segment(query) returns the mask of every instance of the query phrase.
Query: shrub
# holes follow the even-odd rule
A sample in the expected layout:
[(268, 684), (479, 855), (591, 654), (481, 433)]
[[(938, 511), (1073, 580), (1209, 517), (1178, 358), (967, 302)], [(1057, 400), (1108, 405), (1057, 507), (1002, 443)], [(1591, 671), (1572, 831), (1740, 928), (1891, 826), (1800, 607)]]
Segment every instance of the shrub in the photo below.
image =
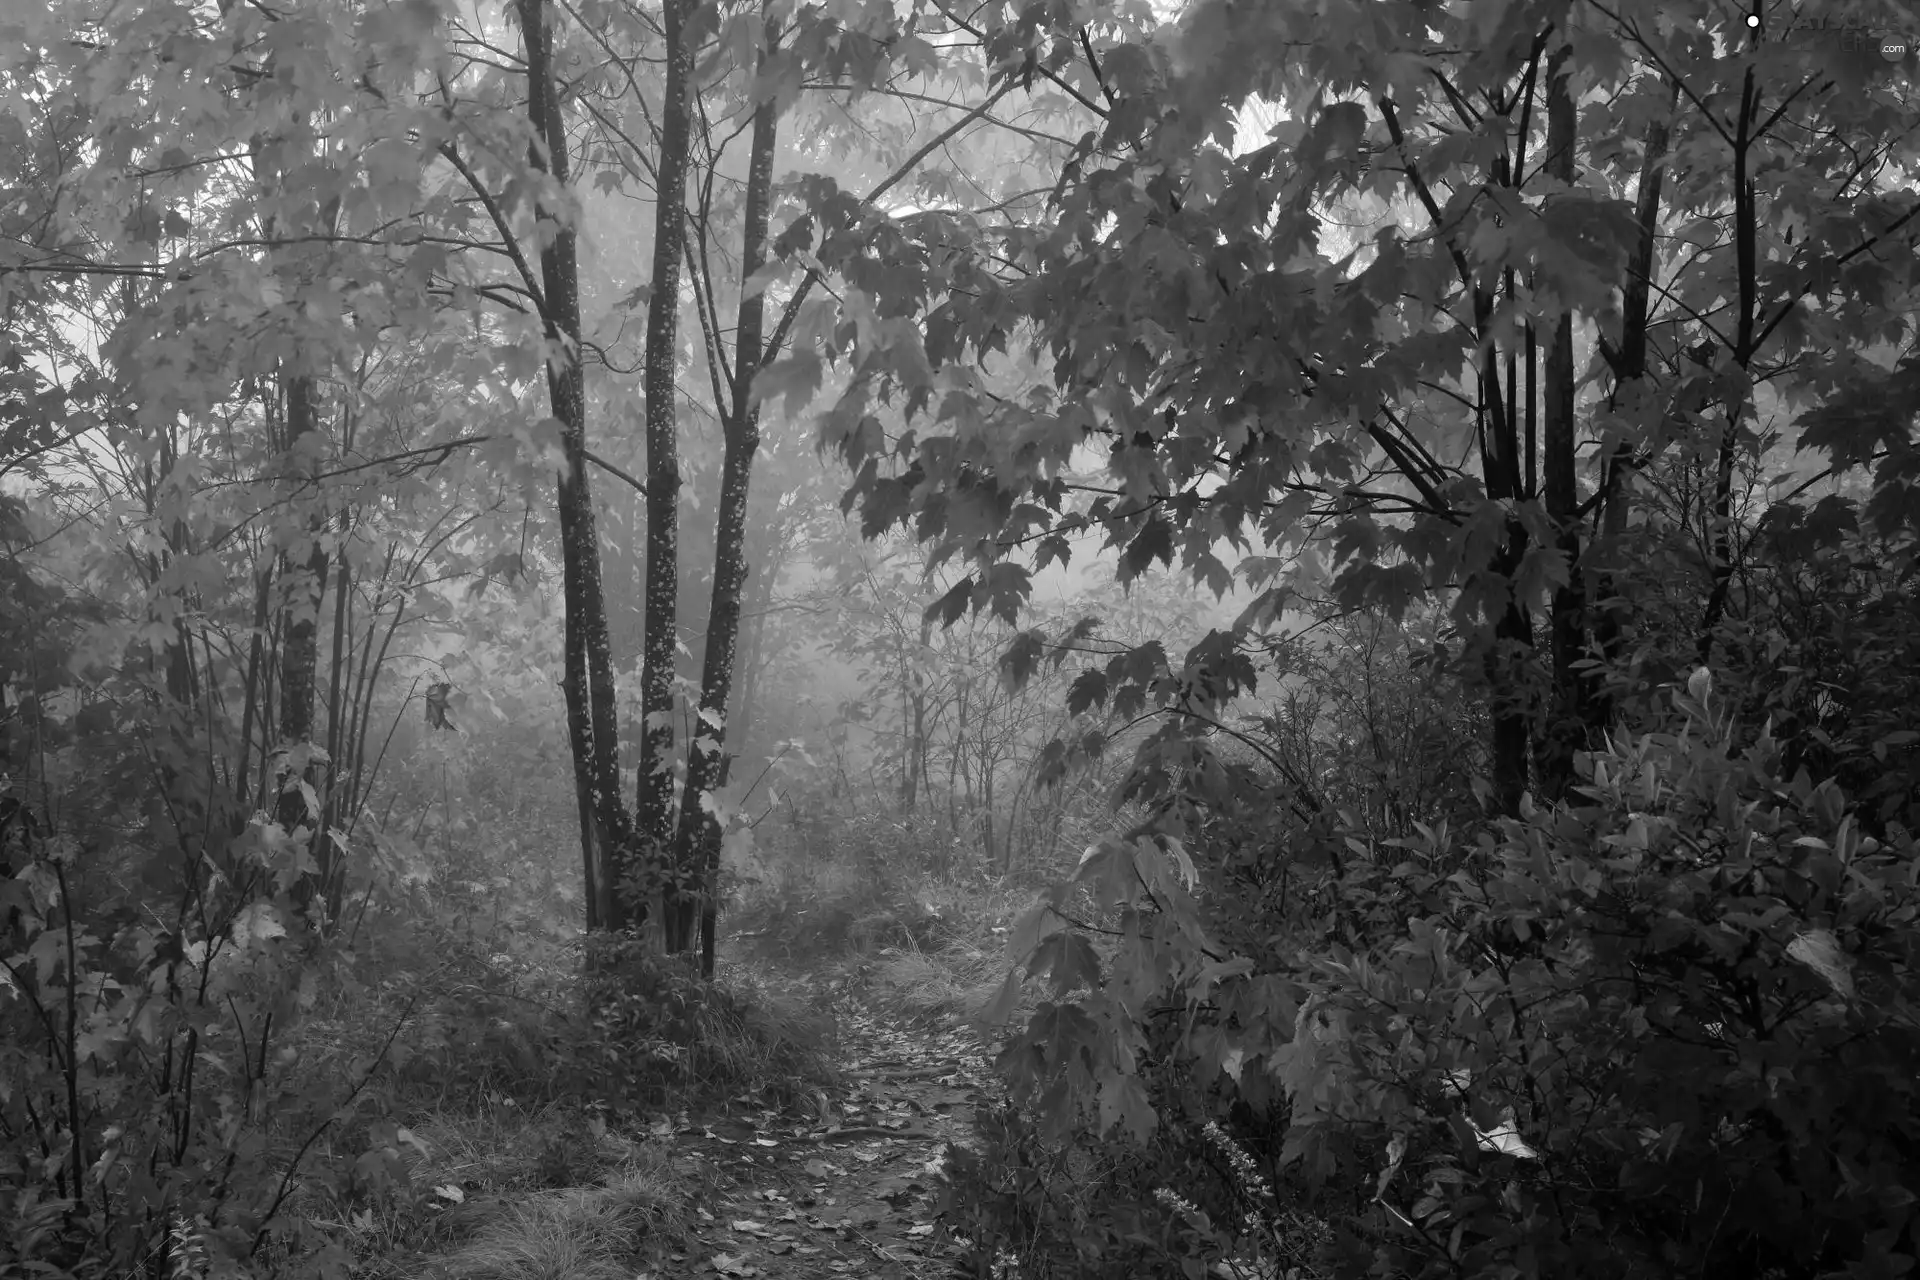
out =
[(986, 878), (953, 871), (938, 874), (928, 871), (922, 846), (945, 839), (929, 823), (926, 831), (914, 823), (859, 816), (829, 827), (833, 837), (825, 848), (790, 852), (730, 915), (730, 928), (755, 940), (760, 951), (788, 959), (814, 960), (887, 948), (924, 948), (937, 946), (965, 927), (950, 909), (978, 896)]
[(692, 1094), (727, 1097), (754, 1092), (779, 1105), (809, 1096), (816, 1085), (832, 1079), (831, 1023), (787, 1006), (766, 989), (746, 990), (718, 981), (700, 979), (685, 957), (664, 956), (648, 938), (631, 936), (604, 938), (590, 938), (582, 995), (584, 1022), (564, 1049), (580, 1090), (623, 1107), (651, 1107)]
[[(1036, 1100), (1057, 1143), (1079, 1123), (1130, 1150), (1178, 1119), (1216, 1118), (1293, 1186), (1267, 1213), (1309, 1209), (1338, 1229), (1325, 1263), (1342, 1274), (1485, 1276), (1883, 1276), (1907, 1270), (1916, 1252), (1912, 1186), (1920, 1186), (1920, 982), (1920, 894), (1913, 837), (1892, 823), (1884, 839), (1863, 835), (1857, 807), (1837, 784), (1782, 773), (1781, 744), (1762, 728), (1745, 747), (1702, 671), (1658, 726), (1582, 758), (1576, 795), (1460, 840), (1441, 826), (1389, 841), (1346, 836), (1330, 915), (1319, 930), (1228, 953), (1206, 929), (1187, 851), (1172, 839), (1110, 842), (1027, 918), (1021, 951), (1053, 990), (1000, 1060), (1024, 1097)], [(1164, 1186), (1192, 1200), (1193, 1173), (1167, 1168)]]
[(543, 1280), (547, 1277), (564, 1277), (568, 1280), (628, 1280), (637, 1273), (651, 1274), (644, 1262), (679, 1244), (690, 1225), (682, 1207), (687, 1192), (673, 1171), (642, 1166), (609, 1177), (603, 1186), (572, 1186), (489, 1206), (472, 1237), (417, 1273), (429, 1280)]
[[(221, 877), (201, 886), (178, 929), (137, 921), (104, 938), (91, 931), (69, 888), (70, 837), (48, 841), (13, 879), (0, 880), (0, 917), (10, 920), (10, 945), (0, 964), (0, 1131), (8, 1136), (0, 1179), (1, 1255), (46, 1276), (115, 1276), (190, 1267), (227, 1273), (288, 1242), (273, 1233), (299, 1230), (281, 1214), (313, 1139), (337, 1105), (359, 1099), (378, 1062), (354, 1063), (355, 1083), (337, 1092), (301, 1072), (275, 1033), (296, 1018), (301, 1001), (299, 924), (284, 902), (240, 892)], [(222, 853), (234, 869), (270, 855), (277, 828), (255, 824)]]
[(944, 1226), (960, 1245), (957, 1270), (971, 1276), (1126, 1280), (1136, 1276), (1222, 1277), (1226, 1280), (1311, 1280), (1330, 1237), (1326, 1222), (1301, 1207), (1296, 1187), (1276, 1183), (1272, 1159), (1249, 1150), (1207, 1112), (1222, 1100), (1182, 1087), (1191, 1085), (1169, 1054), (1146, 1066), (1149, 1095), (1179, 1122), (1161, 1126), (1143, 1144), (1111, 1139), (1092, 1126), (1064, 1131), (1047, 1123), (1045, 1107), (996, 1104), (981, 1108), (975, 1119), (977, 1151), (954, 1145), (948, 1149), (940, 1208)]
[(1920, 825), (1920, 600), (1911, 569), (1911, 551), (1854, 534), (1828, 547), (1790, 536), (1793, 522), (1782, 519), (1774, 556), (1756, 572), (1754, 617), (1727, 628), (1730, 650), (1743, 665), (1730, 689), (1749, 725), (1770, 721), (1783, 750), (1783, 768), (1790, 774), (1804, 766), (1813, 777), (1832, 777), (1857, 804), (1861, 820), (1876, 835), (1894, 820), (1911, 830)]
[[(1366, 1134), (1392, 1155), (1378, 1166), (1388, 1183), (1369, 1237), (1375, 1269), (1606, 1275), (1667, 1271), (1706, 1276), (1888, 1274), (1910, 1263), (1911, 1195), (1920, 1167), (1920, 1124), (1913, 1118), (1920, 1031), (1916, 1021), (1914, 844), (1903, 831), (1887, 844), (1861, 835), (1857, 816), (1838, 786), (1779, 775), (1779, 744), (1769, 736), (1730, 754), (1732, 720), (1702, 699), (1681, 699), (1679, 725), (1627, 740), (1587, 761), (1580, 801), (1488, 832), (1479, 874), (1449, 879), (1445, 911), (1421, 914), (1371, 956), (1337, 952), (1317, 966), (1307, 1002), (1309, 1028), (1276, 1060), (1294, 1098), (1287, 1150), (1321, 1175), (1341, 1172), (1336, 1135)], [(1420, 886), (1420, 872), (1377, 859), (1366, 872)]]

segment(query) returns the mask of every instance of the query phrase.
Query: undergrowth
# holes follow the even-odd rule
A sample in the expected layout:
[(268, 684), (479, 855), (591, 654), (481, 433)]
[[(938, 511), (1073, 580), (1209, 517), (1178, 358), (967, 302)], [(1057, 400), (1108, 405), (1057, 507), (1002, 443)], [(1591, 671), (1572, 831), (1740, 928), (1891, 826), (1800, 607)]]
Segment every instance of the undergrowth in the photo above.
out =
[(652, 1132), (661, 1114), (749, 1096), (773, 1107), (811, 1099), (833, 1074), (833, 1020), (747, 975), (709, 982), (641, 942), (597, 943), (591, 955), (561, 928), (473, 928), (464, 916), (377, 907), (359, 919), (352, 945), (313, 934), (298, 915), (269, 897), (249, 900), (177, 949), (132, 927), (98, 941), (70, 911), (59, 862), (47, 859), (15, 882), (13, 933), (0, 998), (9, 1138), (0, 1180), (0, 1274), (99, 1278), (135, 1274), (585, 1276), (633, 1273), (637, 1259), (670, 1250), (683, 1232), (694, 1187)]
[[(395, 968), (369, 997), (391, 1011), (414, 1006), (411, 1031), (395, 1040), (389, 1115), (339, 1139), (336, 1160), (363, 1146), (358, 1177), (345, 1192), (312, 1204), (313, 1216), (345, 1230), (365, 1274), (517, 1278), (631, 1276), (637, 1259), (673, 1249), (686, 1232), (696, 1184), (653, 1134), (661, 1115), (748, 1096), (775, 1108), (803, 1102), (832, 1077), (832, 1021), (744, 973), (709, 982), (639, 939), (581, 942), (549, 938), (483, 954), (441, 944), (431, 984)], [(345, 1037), (373, 1024), (363, 1003), (324, 1032)]]
[(791, 1106), (832, 1075), (833, 1022), (821, 1012), (791, 1004), (747, 973), (723, 981), (703, 981), (679, 959), (664, 957), (645, 939), (594, 940), (587, 958), (588, 978), (581, 989), (587, 1017), (578, 1039), (571, 1044), (576, 1089), (589, 1089), (611, 1106), (659, 1107), (689, 1097), (755, 1096), (772, 1106)]
[(743, 878), (728, 920), (730, 935), (755, 954), (776, 964), (806, 966), (821, 975), (826, 990), (857, 985), (866, 1004), (918, 1024), (972, 1019), (986, 1006), (1004, 977), (1007, 927), (1032, 896), (1030, 880), (993, 874), (953, 854), (953, 841), (930, 822), (868, 814), (850, 818), (831, 829), (826, 844), (783, 849), (776, 841), (751, 878)]

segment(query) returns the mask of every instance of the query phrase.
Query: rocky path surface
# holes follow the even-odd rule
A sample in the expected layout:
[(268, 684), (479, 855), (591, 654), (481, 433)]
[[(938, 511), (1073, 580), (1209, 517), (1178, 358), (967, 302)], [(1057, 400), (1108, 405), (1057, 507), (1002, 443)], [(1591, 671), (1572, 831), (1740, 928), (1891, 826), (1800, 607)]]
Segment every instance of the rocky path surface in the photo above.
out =
[(934, 1220), (937, 1179), (948, 1143), (969, 1140), (973, 1110), (993, 1086), (979, 1043), (968, 1030), (896, 1026), (858, 1007), (840, 1021), (845, 1078), (836, 1095), (822, 1095), (819, 1118), (809, 1123), (743, 1104), (723, 1112), (679, 1119), (670, 1130), (678, 1154), (694, 1163), (713, 1195), (696, 1209), (698, 1224), (693, 1239), (642, 1280), (711, 1276), (797, 1280), (848, 1277), (899, 1280), (940, 1275), (943, 1269)]

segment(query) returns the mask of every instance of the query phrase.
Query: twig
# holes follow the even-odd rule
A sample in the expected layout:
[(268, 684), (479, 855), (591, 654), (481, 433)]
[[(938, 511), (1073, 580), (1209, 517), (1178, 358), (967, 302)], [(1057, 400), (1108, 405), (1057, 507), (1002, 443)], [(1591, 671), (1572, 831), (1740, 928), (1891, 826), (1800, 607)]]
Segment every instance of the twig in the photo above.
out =
[(332, 1115), (312, 1130), (289, 1162), (273, 1200), (261, 1218), (261, 1224), (249, 1248), (248, 1257), (253, 1257), (266, 1241), (272, 1222), (291, 1192), (293, 1179), (304, 1157), (321, 1135), (329, 1129), (342, 1111), (353, 1102), (371, 1081), (382, 1063), (386, 1060), (394, 1042), (409, 1019), (418, 999), (418, 995), (410, 997), (379, 1052), (360, 1079)]
[(892, 1129), (876, 1125), (843, 1127), (822, 1133), (790, 1136), (787, 1140), (796, 1143), (825, 1143), (847, 1140), (860, 1140), (876, 1138), (903, 1138), (925, 1140), (944, 1140), (944, 1135), (923, 1129)]

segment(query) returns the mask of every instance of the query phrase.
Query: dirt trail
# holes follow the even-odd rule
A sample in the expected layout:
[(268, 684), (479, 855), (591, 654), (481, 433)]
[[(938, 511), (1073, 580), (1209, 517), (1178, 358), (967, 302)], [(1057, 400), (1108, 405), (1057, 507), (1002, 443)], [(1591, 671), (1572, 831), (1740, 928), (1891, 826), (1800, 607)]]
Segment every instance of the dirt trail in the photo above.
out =
[(737, 1110), (697, 1117), (672, 1131), (677, 1153), (697, 1163), (715, 1195), (699, 1207), (697, 1230), (685, 1249), (662, 1261), (656, 1280), (680, 1276), (760, 1277), (764, 1280), (811, 1280), (828, 1277), (916, 1278), (937, 1275), (943, 1270), (933, 1220), (936, 1179), (948, 1141), (967, 1142), (974, 1108), (993, 1086), (976, 1037), (963, 1030), (890, 1025), (882, 1016), (860, 1009), (841, 1021), (845, 1082), (826, 1096), (822, 1117), (811, 1123), (741, 1105)]

